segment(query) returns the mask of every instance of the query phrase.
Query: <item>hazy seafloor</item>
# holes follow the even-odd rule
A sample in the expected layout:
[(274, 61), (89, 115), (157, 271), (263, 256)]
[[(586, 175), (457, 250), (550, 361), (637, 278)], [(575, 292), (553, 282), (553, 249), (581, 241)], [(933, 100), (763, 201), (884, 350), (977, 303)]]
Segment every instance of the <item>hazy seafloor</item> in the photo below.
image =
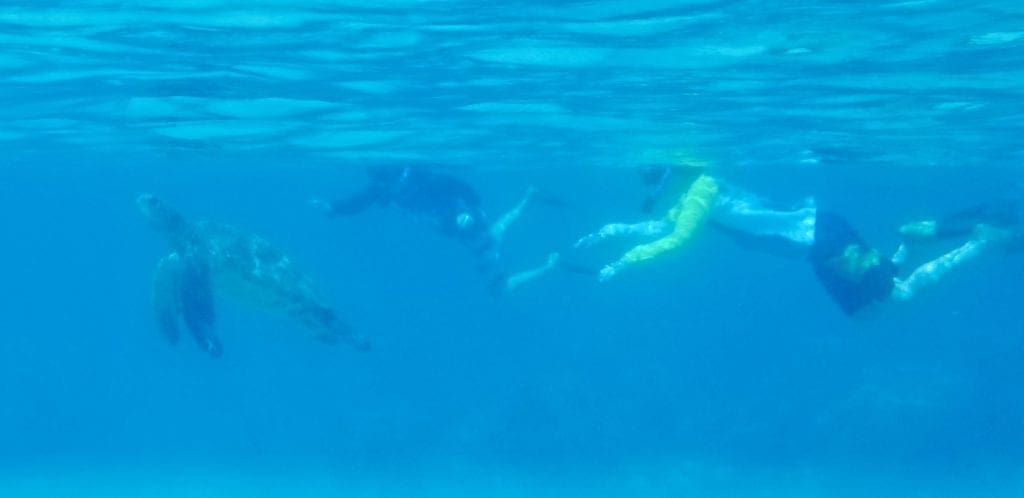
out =
[[(565, 206), (532, 205), (509, 234), (503, 252), (511, 270), (533, 266), (607, 221), (638, 221), (644, 192), (636, 168), (649, 163), (702, 162), (723, 178), (783, 203), (814, 196), (821, 207), (844, 214), (879, 249), (896, 249), (898, 224), (990, 200), (1021, 197), (1024, 124), (1024, 9), (1016, 2), (821, 2), (789, 6), (757, 1), (504, 3), (441, 2), (95, 1), (0, 5), (0, 224), (5, 235), (0, 249), (0, 494), (7, 496), (514, 496), (1015, 497), (1024, 493), (1024, 323), (1021, 254), (988, 253), (910, 303), (880, 305), (857, 317), (844, 316), (822, 291), (805, 261), (750, 250), (710, 230), (679, 252), (602, 284), (578, 275), (556, 273), (497, 300), (488, 295), (467, 250), (393, 207), (328, 221), (307, 206), (310, 197), (351, 194), (364, 182), (363, 166), (385, 161), (433, 162), (478, 187), (489, 215), (497, 216), (533, 185)], [(369, 353), (318, 344), (296, 324), (229, 301), (217, 301), (224, 357), (212, 360), (186, 340), (171, 348), (156, 332), (150, 294), (153, 269), (169, 247), (140, 217), (133, 200), (143, 191), (159, 195), (192, 219), (215, 219), (258, 234), (282, 248), (320, 283), (340, 312), (374, 343)], [(615, 244), (596, 254), (598, 261), (626, 248)]]

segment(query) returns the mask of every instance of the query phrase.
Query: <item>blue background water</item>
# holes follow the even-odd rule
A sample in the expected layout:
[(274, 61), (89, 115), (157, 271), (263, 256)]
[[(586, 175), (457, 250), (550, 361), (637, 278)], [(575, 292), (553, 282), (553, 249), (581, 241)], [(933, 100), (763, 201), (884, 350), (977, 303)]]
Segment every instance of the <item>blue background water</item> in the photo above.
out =
[[(1018, 496), (1023, 490), (1021, 257), (986, 257), (910, 304), (885, 305), (851, 320), (829, 302), (804, 262), (751, 252), (712, 232), (682, 252), (603, 284), (559, 273), (499, 300), (489, 298), (464, 249), (394, 209), (328, 222), (305, 206), (309, 196), (349, 193), (363, 183), (361, 164), (383, 159), (440, 161), (479, 188), (492, 216), (513, 204), (530, 184), (560, 196), (568, 208), (532, 207), (510, 234), (504, 251), (512, 268), (532, 266), (604, 222), (636, 220), (643, 192), (633, 166), (695, 157), (713, 164), (717, 174), (773, 198), (795, 201), (809, 194), (846, 215), (879, 247), (895, 247), (898, 223), (1021, 192), (1023, 10), (1016, 2), (825, 3), (787, 8), (762, 2), (575, 2), (551, 3), (391, 2), (370, 8), (341, 2), (149, 2), (46, 2), (0, 7), (0, 137), (6, 153), (0, 176), (0, 215), (4, 236), (0, 360), (0, 489), (13, 496), (119, 495), (260, 496), (418, 495), (597, 496)], [(320, 281), (340, 310), (375, 342), (369, 355), (316, 344), (294, 324), (227, 301), (217, 303), (225, 356), (215, 362), (187, 343), (170, 349), (154, 330), (149, 289), (153, 267), (168, 248), (137, 214), (132, 200), (140, 192), (156, 192), (193, 217), (223, 221), (260, 234), (280, 246)]]

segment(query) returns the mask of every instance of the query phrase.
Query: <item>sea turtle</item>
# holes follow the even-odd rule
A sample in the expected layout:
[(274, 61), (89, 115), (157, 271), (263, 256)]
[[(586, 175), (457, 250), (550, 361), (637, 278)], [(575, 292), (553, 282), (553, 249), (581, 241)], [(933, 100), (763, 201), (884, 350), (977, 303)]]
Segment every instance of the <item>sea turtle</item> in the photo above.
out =
[(344, 342), (359, 350), (366, 350), (369, 346), (365, 339), (354, 333), (325, 301), (314, 287), (310, 279), (299, 271), (288, 257), (263, 239), (222, 223), (207, 221), (190, 222), (164, 201), (152, 195), (144, 194), (137, 198), (138, 207), (153, 227), (165, 234), (170, 242), (172, 252), (160, 261), (154, 277), (154, 302), (158, 326), (161, 332), (172, 344), (178, 342), (179, 320), (188, 328), (201, 348), (213, 356), (220, 356), (222, 348), (212, 331), (214, 316), (214, 293), (226, 295), (255, 305), (265, 310), (295, 318), (314, 331), (317, 339), (326, 343)]

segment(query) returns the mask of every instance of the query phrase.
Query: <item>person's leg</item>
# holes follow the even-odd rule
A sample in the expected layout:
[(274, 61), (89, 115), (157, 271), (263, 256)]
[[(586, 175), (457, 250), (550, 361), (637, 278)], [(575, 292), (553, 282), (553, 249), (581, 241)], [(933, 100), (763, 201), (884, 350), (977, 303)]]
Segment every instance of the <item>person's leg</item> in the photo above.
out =
[(656, 258), (665, 253), (673, 251), (691, 239), (694, 235), (705, 223), (712, 212), (719, 189), (717, 181), (706, 175), (702, 175), (694, 181), (667, 215), (666, 220), (671, 225), (664, 230), (668, 233), (656, 240), (638, 245), (630, 249), (619, 259), (605, 266), (600, 270), (598, 279), (603, 282), (609, 280), (625, 267)]
[(905, 279), (896, 278), (894, 288), (892, 292), (892, 298), (897, 301), (906, 301), (913, 298), (921, 290), (938, 282), (955, 268), (975, 258), (983, 252), (989, 241), (984, 239), (972, 239), (953, 250), (933, 260), (923, 264), (917, 268)]
[(992, 244), (1011, 241), (1013, 234), (1005, 230), (980, 225), (974, 228), (976, 236), (962, 245), (931, 261), (925, 263), (918, 267), (905, 279), (896, 279), (892, 297), (899, 301), (905, 301), (914, 297), (920, 290), (936, 283), (957, 267), (974, 259), (985, 251)]
[[(936, 283), (943, 278), (955, 268), (975, 258), (984, 252), (989, 246), (994, 244), (1011, 250), (1015, 239), (1020, 234), (1001, 228), (994, 227), (983, 224), (973, 226), (974, 237), (958, 247), (935, 259), (919, 266), (905, 279), (896, 279), (892, 296), (894, 300), (905, 301), (914, 297), (920, 290)], [(906, 244), (902, 244), (894, 257), (894, 263), (898, 257), (901, 261), (906, 259)], [(901, 233), (907, 235), (906, 231), (901, 228)]]
[(503, 239), (505, 233), (511, 225), (515, 223), (521, 216), (523, 211), (532, 199), (536, 192), (535, 187), (529, 187), (523, 197), (514, 207), (499, 218), (490, 228), (490, 232), (493, 239), (496, 243), (500, 244)]
[(899, 229), (901, 237), (905, 240), (913, 242), (934, 241), (937, 237), (937, 222), (934, 220), (922, 220), (920, 221), (907, 223), (902, 225)]
[(786, 208), (779, 208), (757, 196), (732, 187), (720, 197), (712, 218), (715, 224), (739, 233), (757, 237), (777, 237), (801, 246), (809, 246), (814, 243), (815, 228), (817, 215), (817, 207), (814, 198), (808, 198), (798, 206)]
[(375, 204), (380, 204), (387, 201), (387, 196), (378, 188), (373, 185), (370, 185), (360, 192), (348, 197), (330, 201), (318, 198), (309, 199), (308, 203), (311, 207), (330, 217), (345, 215), (352, 215), (360, 213), (366, 210)]
[(967, 208), (944, 218), (924, 220), (905, 224), (900, 227), (900, 232), (905, 240), (917, 242), (930, 241), (955, 237), (969, 236), (980, 226), (989, 226), (1007, 230), (1013, 230), (1020, 226), (1022, 217), (1020, 203), (1016, 200), (1004, 200), (991, 202)]
[(669, 223), (663, 220), (650, 220), (632, 224), (620, 223), (612, 223), (604, 226), (596, 232), (587, 235), (579, 239), (574, 246), (577, 248), (585, 248), (603, 240), (611, 238), (633, 236), (653, 238), (654, 237), (660, 237), (668, 233), (670, 227)]
[(551, 253), (548, 257), (544, 265), (534, 268), (521, 271), (510, 276), (506, 280), (505, 285), (507, 291), (511, 291), (528, 282), (532, 281), (545, 275), (557, 267), (559, 258), (559, 253)]

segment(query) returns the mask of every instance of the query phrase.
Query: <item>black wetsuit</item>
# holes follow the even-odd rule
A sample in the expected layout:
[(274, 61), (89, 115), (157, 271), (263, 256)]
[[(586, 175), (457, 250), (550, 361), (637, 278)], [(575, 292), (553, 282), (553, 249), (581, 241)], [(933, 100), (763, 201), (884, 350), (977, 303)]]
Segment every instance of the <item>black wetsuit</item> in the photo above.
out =
[[(493, 292), (499, 292), (505, 281), (505, 273), (499, 260), (495, 241), (490, 231), (490, 225), (482, 208), (479, 194), (468, 184), (451, 175), (435, 172), (425, 166), (379, 166), (366, 169), (370, 182), (363, 190), (349, 197), (330, 203), (330, 215), (347, 215), (356, 214), (376, 205), (381, 207), (393, 204), (417, 217), (424, 219), (436, 227), (438, 231), (459, 241), (471, 249), (476, 259), (476, 268), (487, 277)], [(459, 224), (460, 217), (468, 217), (472, 222)]]

